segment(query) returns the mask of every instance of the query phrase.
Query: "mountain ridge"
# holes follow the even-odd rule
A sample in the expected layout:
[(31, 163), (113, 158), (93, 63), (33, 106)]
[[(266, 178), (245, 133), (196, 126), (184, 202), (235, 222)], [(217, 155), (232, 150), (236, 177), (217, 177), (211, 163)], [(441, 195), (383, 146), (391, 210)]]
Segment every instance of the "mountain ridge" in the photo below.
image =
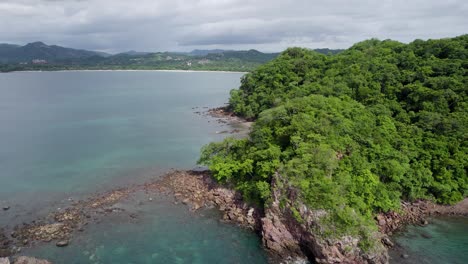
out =
[(110, 55), (106, 53), (81, 49), (76, 49), (58, 46), (59, 45), (48, 45), (40, 41), (36, 41), (27, 44), (23, 46), (4, 43), (0, 45), (0, 63), (11, 63), (30, 62), (34, 60), (43, 60), (48, 62), (52, 62), (69, 59), (82, 59), (96, 56), (100, 56), (104, 57)]
[[(220, 49), (206, 50), (194, 50), (190, 52), (145, 52), (132, 50), (115, 54), (79, 49), (69, 48), (56, 45), (48, 45), (40, 41), (35, 41), (22, 46), (10, 44), (0, 44), (0, 72), (32, 70), (80, 70), (85, 69), (89, 70), (114, 69), (175, 70), (204, 70), (227, 71), (251, 71), (260, 65), (269, 61), (277, 57), (281, 53), (264, 53), (254, 49), (246, 50), (224, 50)], [(341, 50), (320, 49), (316, 51), (325, 54), (335, 54)]]

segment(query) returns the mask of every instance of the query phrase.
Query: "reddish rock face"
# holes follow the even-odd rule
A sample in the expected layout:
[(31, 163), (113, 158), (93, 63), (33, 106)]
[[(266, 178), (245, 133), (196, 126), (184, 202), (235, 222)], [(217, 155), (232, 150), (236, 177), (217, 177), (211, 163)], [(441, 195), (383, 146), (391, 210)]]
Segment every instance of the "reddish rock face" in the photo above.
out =
[[(278, 255), (284, 260), (292, 260), (292, 263), (296, 263), (305, 262), (306, 258), (317, 263), (388, 263), (389, 258), (385, 247), (381, 245), (371, 254), (363, 252), (358, 245), (359, 239), (349, 236), (344, 236), (338, 239), (324, 239), (314, 235), (312, 231), (320, 227), (320, 218), (328, 213), (323, 210), (314, 210), (310, 209), (298, 199), (294, 199), (294, 204), (288, 202), (280, 208), (279, 201), (281, 197), (289, 197), (290, 190), (276, 187), (278, 181), (281, 181), (281, 176), (277, 173), (273, 179), (272, 184), (272, 196), (273, 200), (269, 207), (265, 210), (265, 216), (262, 220), (262, 229), (263, 241), (266, 248)], [(298, 221), (292, 212), (291, 208), (296, 207), (302, 221)], [(278, 184), (278, 186), (288, 186), (285, 184)], [(375, 239), (379, 239), (378, 233)]]
[(300, 249), (298, 242), (289, 231), (287, 228), (275, 214), (268, 212), (266, 216), (262, 220), (262, 236), (263, 242), (266, 248), (276, 253), (284, 258), (288, 257), (292, 255), (299, 257), (305, 258)]

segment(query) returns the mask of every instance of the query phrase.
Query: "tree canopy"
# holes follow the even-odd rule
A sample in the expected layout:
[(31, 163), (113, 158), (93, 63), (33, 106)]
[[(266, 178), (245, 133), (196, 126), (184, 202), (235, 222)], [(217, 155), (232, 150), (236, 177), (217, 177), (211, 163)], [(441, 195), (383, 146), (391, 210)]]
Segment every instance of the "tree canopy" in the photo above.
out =
[(344, 233), (353, 231), (357, 223), (353, 219), (361, 219), (369, 225), (375, 213), (398, 209), (401, 200), (429, 199), (443, 204), (453, 204), (467, 196), (468, 134), (468, 34), (455, 38), (423, 41), (418, 39), (409, 44), (388, 40), (381, 41), (374, 39), (363, 41), (338, 54), (327, 56), (302, 48), (289, 48), (277, 58), (243, 77), (240, 88), (231, 91), (229, 108), (237, 114), (256, 121), (248, 139), (227, 139), (223, 142), (208, 144), (202, 151), (200, 163), (208, 165), (218, 180), (233, 184), (249, 199), (263, 204), (269, 202), (271, 177), (277, 171), (286, 177), (290, 185), (299, 190), (299, 198), (312, 208), (329, 210)]

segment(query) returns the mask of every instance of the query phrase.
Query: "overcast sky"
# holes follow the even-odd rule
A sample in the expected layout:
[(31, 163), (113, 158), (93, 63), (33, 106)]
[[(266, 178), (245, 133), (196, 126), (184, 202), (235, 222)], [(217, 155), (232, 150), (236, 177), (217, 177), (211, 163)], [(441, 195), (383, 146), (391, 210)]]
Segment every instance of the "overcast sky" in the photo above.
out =
[(311, 48), (346, 48), (358, 41), (370, 38), (385, 39), (389, 38), (405, 42), (409, 42), (417, 38), (425, 39), (432, 38), (451, 37), (468, 33), (468, 0), (462, 0), (304, 0), (107, 0), (0, 0), (0, 42), (22, 44), (37, 41), (71, 47), (114, 52), (131, 50), (146, 51), (188, 51), (195, 48), (210, 49), (216, 48), (231, 49), (257, 49), (263, 51), (280, 51), (290, 46), (299, 46)]

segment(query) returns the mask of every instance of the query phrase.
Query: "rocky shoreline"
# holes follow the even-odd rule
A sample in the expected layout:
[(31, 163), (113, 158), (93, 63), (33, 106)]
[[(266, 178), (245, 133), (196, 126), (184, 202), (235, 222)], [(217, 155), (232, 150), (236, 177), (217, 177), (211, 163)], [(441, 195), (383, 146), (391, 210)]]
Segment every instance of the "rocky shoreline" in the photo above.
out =
[(448, 205), (440, 205), (430, 201), (425, 200), (421, 200), (413, 202), (402, 202), (401, 208), (401, 212), (393, 212), (381, 213), (375, 217), (379, 227), (379, 231), (390, 236), (391, 234), (405, 225), (410, 224), (418, 224), (424, 226), (429, 224), (427, 218), (434, 216), (468, 216), (468, 198), (466, 198), (455, 205), (450, 206)]
[(52, 264), (51, 262), (47, 260), (39, 259), (31, 257), (24, 256), (21, 256), (14, 258), (13, 262), (10, 262), (9, 258), (0, 258), (0, 264), (42, 264)]
[[(208, 171), (174, 171), (164, 177), (161, 182), (145, 185), (151, 190), (163, 188), (167, 194), (173, 195), (176, 202), (186, 204), (191, 211), (207, 208), (217, 207), (222, 213), (222, 221), (232, 223), (254, 231), (262, 237), (264, 247), (270, 254), (270, 262), (275, 263), (307, 263), (311, 261), (317, 263), (388, 263), (389, 260), (386, 249), (382, 247), (372, 253), (365, 253), (358, 250), (357, 240), (351, 237), (344, 237), (340, 240), (321, 240), (309, 232), (313, 227), (315, 218), (319, 217), (320, 212), (308, 210), (304, 205), (299, 213), (306, 221), (301, 223), (296, 220), (291, 210), (279, 208), (279, 197), (283, 196), (281, 188), (275, 188), (276, 184), (272, 184), (274, 197), (272, 204), (264, 209), (255, 207), (244, 202), (241, 195), (226, 186), (221, 185), (215, 182)], [(415, 224), (428, 225), (427, 217), (453, 215), (468, 216), (468, 198), (463, 201), (453, 206), (439, 205), (429, 201), (403, 202), (401, 212), (389, 212), (385, 214), (379, 214), (376, 218), (380, 232), (376, 234), (376, 239), (381, 239), (383, 245), (387, 247), (394, 246), (389, 237), (392, 233), (408, 224)], [(287, 196), (294, 195), (288, 192)], [(278, 180), (278, 175), (274, 178)]]
[[(313, 260), (317, 263), (388, 263), (388, 256), (384, 247), (373, 254), (359, 252), (357, 245), (357, 241), (351, 237), (346, 237), (341, 240), (333, 240), (322, 241), (309, 232), (319, 212), (308, 210), (303, 205), (300, 213), (306, 221), (300, 224), (289, 209), (283, 210), (279, 207), (280, 188), (273, 187), (274, 198), (271, 206), (264, 209), (254, 207), (244, 202), (240, 194), (225, 186), (220, 185), (213, 180), (208, 171), (201, 172), (187, 171), (177, 171), (165, 176), (163, 186), (171, 192), (177, 202), (184, 203), (193, 211), (203, 208), (210, 208), (217, 207), (223, 214), (222, 220), (228, 222), (236, 224), (255, 231), (261, 236), (265, 248), (270, 254), (274, 263), (306, 263)], [(427, 218), (433, 216), (446, 216), (451, 215), (468, 216), (468, 198), (459, 203), (453, 206), (439, 205), (429, 201), (403, 202), (401, 212), (389, 212), (385, 214), (379, 214), (376, 218), (379, 228), (380, 234), (375, 234), (382, 240), (382, 244), (391, 248), (393, 244), (388, 236), (397, 230), (408, 224), (415, 224), (428, 225)]]
[(259, 226), (259, 220), (261, 216), (261, 210), (244, 202), (240, 194), (215, 182), (208, 171), (175, 171), (165, 176), (161, 182), (146, 185), (145, 187), (151, 189), (156, 189), (162, 187), (171, 192), (176, 202), (186, 204), (192, 212), (204, 208), (217, 208), (223, 213), (222, 220), (228, 222), (235, 223), (243, 227), (253, 230), (258, 230)]
[[(271, 262), (278, 263), (306, 263), (310, 260), (320, 263), (388, 263), (388, 257), (370, 256), (350, 249), (356, 250), (356, 241), (350, 237), (340, 241), (322, 241), (307, 231), (313, 224), (318, 212), (308, 211), (305, 207), (301, 214), (307, 223), (300, 223), (295, 220), (291, 212), (278, 207), (278, 199), (274, 199), (272, 205), (264, 209), (253, 206), (243, 201), (241, 195), (227, 186), (220, 185), (213, 179), (208, 171), (176, 171), (170, 172), (161, 178), (142, 185), (118, 189), (81, 201), (73, 203), (70, 207), (51, 213), (48, 217), (16, 226), (9, 235), (5, 230), (0, 230), (0, 256), (1, 264), (10, 262), (1, 259), (18, 255), (23, 247), (33, 246), (37, 243), (54, 243), (60, 247), (72, 243), (73, 234), (84, 230), (88, 224), (98, 221), (103, 216), (113, 213), (121, 213), (125, 211), (113, 205), (135, 193), (141, 191), (152, 194), (159, 193), (172, 196), (175, 203), (185, 204), (192, 212), (208, 208), (218, 208), (222, 214), (222, 221), (232, 223), (254, 231), (261, 235), (264, 246), (271, 256)], [(392, 212), (378, 215), (376, 220), (382, 233), (388, 235), (404, 225), (412, 223), (427, 224), (426, 217), (436, 215), (459, 215), (468, 216), (468, 198), (454, 206), (444, 206), (425, 201), (420, 201), (413, 203), (403, 203), (401, 213)], [(382, 243), (389, 247), (393, 245), (388, 236), (383, 235)], [(12, 263), (31, 263), (46, 264), (51, 262), (24, 262), (26, 258), (21, 258), (22, 262)], [(273, 189), (274, 196), (279, 198), (281, 189)]]
[[(214, 208), (220, 209), (222, 221), (238, 225), (256, 232), (262, 239), (264, 247), (269, 253), (271, 263), (308, 263), (309, 261), (317, 263), (388, 263), (389, 259), (386, 247), (394, 247), (389, 235), (407, 224), (428, 225), (427, 217), (439, 215), (457, 215), (468, 216), (468, 198), (454, 206), (443, 206), (427, 201), (403, 202), (399, 212), (390, 212), (377, 215), (376, 220), (380, 232), (376, 232), (376, 239), (383, 243), (372, 253), (364, 253), (358, 248), (358, 239), (348, 236), (333, 240), (329, 239), (325, 240), (315, 236), (310, 230), (319, 228), (317, 220), (326, 212), (308, 209), (306, 205), (288, 204), (296, 199), (294, 190), (285, 187), (280, 175), (276, 174), (272, 183), (273, 200), (266, 208), (259, 208), (244, 202), (241, 195), (228, 186), (221, 185), (214, 180), (209, 171), (184, 171), (176, 170), (168, 173), (162, 177), (144, 184), (112, 190), (81, 201), (73, 202), (69, 207), (50, 213), (47, 217), (18, 225), (11, 230), (0, 229), (0, 264), (9, 264), (11, 257), (14, 264), (50, 264), (48, 261), (18, 256), (23, 248), (33, 246), (38, 243), (54, 243), (59, 247), (64, 247), (73, 242), (73, 235), (84, 230), (88, 224), (99, 221), (108, 214), (125, 213), (125, 210), (114, 205), (140, 191), (153, 195), (160, 194), (172, 196), (175, 204), (184, 204), (192, 211)], [(253, 123), (236, 116), (223, 107), (196, 113), (217, 118), (219, 123), (240, 124), (244, 130), (248, 130)], [(289, 203), (280, 207), (280, 197), (288, 197)], [(236, 134), (240, 131), (234, 130), (226, 133)], [(298, 213), (290, 208), (299, 208)], [(133, 219), (139, 216), (128, 215)], [(298, 222), (297, 213), (302, 220)]]
[[(253, 124), (254, 122), (251, 120), (245, 119), (236, 115), (231, 111), (229, 110), (227, 106), (223, 106), (223, 107), (212, 108), (202, 112), (198, 111), (194, 112), (197, 114), (208, 116), (215, 118), (216, 118), (218, 123), (221, 123), (233, 125), (241, 125), (245, 128), (247, 128), (247, 132)], [(231, 131), (230, 134), (234, 134), (242, 131), (236, 130)]]
[[(63, 247), (68, 246), (72, 238), (74, 232), (83, 231), (86, 225), (95, 221), (105, 214), (122, 211), (118, 209), (113, 209), (112, 205), (123, 199), (136, 190), (133, 188), (122, 188), (98, 195), (85, 200), (72, 203), (69, 207), (52, 212), (44, 218), (34, 220), (29, 223), (24, 223), (17, 225), (7, 233), (7, 230), (0, 229), (0, 257), (17, 256), (24, 248), (33, 246), (38, 243), (48, 243), (53, 241), (57, 247)], [(18, 263), (37, 263), (31, 260), (33, 262), (26, 262), (27, 258), (23, 258), (23, 262)], [(43, 262), (37, 262), (38, 264)]]
[[(264, 211), (261, 225), (266, 229), (275, 230), (276, 234), (272, 234), (261, 230), (262, 239), (266, 248), (271, 250), (283, 259), (292, 257), (302, 259), (307, 256), (310, 259), (318, 263), (383, 263), (388, 262), (388, 254), (378, 260), (374, 258), (366, 259), (368, 256), (355, 258), (358, 252), (354, 252), (354, 256), (348, 255), (342, 249), (345, 241), (338, 241), (338, 247), (334, 247), (330, 245), (312, 245), (317, 239), (304, 239), (304, 233), (308, 233), (304, 229), (304, 225), (296, 221), (292, 216), (293, 212), (281, 212), (274, 201), (271, 206)], [(380, 233), (381, 244), (387, 248), (393, 248), (394, 244), (390, 238), (392, 234), (407, 225), (416, 224), (424, 226), (429, 224), (428, 218), (435, 216), (463, 216), (468, 217), (468, 198), (466, 198), (455, 205), (450, 206), (437, 204), (431, 201), (425, 200), (420, 200), (413, 202), (402, 201), (401, 206), (401, 210), (378, 214), (375, 219)], [(229, 118), (241, 122), (249, 122), (250, 127), (253, 122), (238, 117), (225, 106), (208, 110), (210, 116), (221, 118)], [(299, 213), (303, 219), (312, 217), (308, 211), (306, 205), (301, 207), (305, 209)], [(306, 244), (311, 250), (304, 250), (303, 244)], [(330, 252), (335, 252), (330, 256), (322, 257)], [(321, 249), (312, 253), (315, 247)], [(282, 216), (282, 220), (278, 219), (278, 215)], [(298, 229), (302, 229), (298, 234)], [(305, 234), (305, 238), (309, 235)]]
[[(124, 213), (126, 212), (115, 205), (137, 192), (143, 192), (153, 195), (161, 194), (173, 196), (175, 204), (186, 204), (191, 211), (195, 211), (208, 208), (218, 208), (223, 214), (222, 221), (233, 223), (251, 230), (258, 230), (261, 214), (259, 209), (244, 203), (239, 193), (215, 183), (208, 171), (179, 171), (175, 170), (168, 173), (161, 178), (141, 185), (118, 189), (94, 196), (88, 199), (72, 203), (69, 207), (50, 213), (47, 217), (15, 226), (11, 232), (0, 228), (0, 264), (9, 263), (9, 257), (13, 259), (15, 264), (50, 264), (47, 261), (24, 257), (18, 257), (23, 248), (31, 247), (39, 243), (54, 243), (58, 247), (65, 247), (72, 243), (74, 233), (83, 231), (90, 224), (101, 221), (107, 214)], [(136, 214), (129, 217), (137, 218)]]
[(468, 198), (465, 199), (454, 205), (443, 205), (437, 204), (431, 201), (424, 200), (420, 200), (413, 202), (402, 202), (400, 211), (398, 212), (393, 211), (378, 214), (375, 219), (377, 223), (380, 232), (385, 235), (382, 239), (382, 243), (389, 248), (397, 248), (391, 240), (389, 236), (393, 235), (393, 233), (400, 230), (407, 225), (416, 225), (425, 226), (431, 223), (428, 218), (438, 216), (459, 216), (468, 217)]

